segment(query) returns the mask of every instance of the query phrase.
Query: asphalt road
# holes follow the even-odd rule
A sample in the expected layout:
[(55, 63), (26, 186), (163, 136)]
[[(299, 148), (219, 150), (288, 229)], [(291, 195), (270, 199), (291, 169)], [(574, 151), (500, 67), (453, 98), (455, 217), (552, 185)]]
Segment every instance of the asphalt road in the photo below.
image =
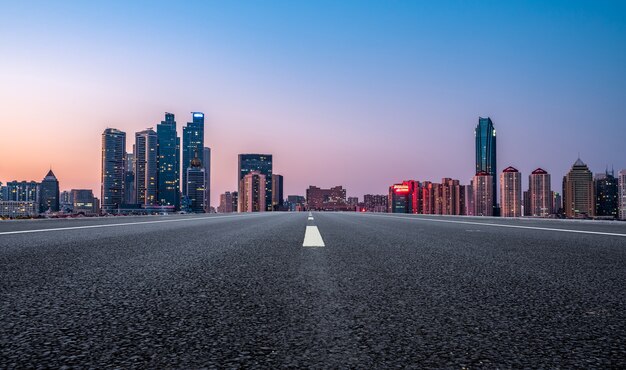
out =
[[(269, 214), (142, 217), (96, 219), (0, 222), (0, 368), (196, 368), (209, 367), (414, 368), (556, 368), (626, 368), (626, 223), (615, 223), (332, 213), (283, 213)], [(322, 240), (324, 247), (302, 247)]]

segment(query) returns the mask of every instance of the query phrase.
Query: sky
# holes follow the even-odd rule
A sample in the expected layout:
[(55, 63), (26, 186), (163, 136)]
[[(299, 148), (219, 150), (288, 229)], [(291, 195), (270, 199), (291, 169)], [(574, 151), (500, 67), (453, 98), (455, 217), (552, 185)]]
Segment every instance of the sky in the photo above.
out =
[(351, 196), (386, 193), (389, 185), (407, 179), (436, 181), (448, 176), (469, 183), (474, 171), (474, 130), (479, 116), (492, 118), (497, 131), (499, 171), (512, 164), (526, 176), (539, 166), (552, 174), (552, 188), (559, 191), (561, 179), (580, 154), (593, 172), (626, 168), (626, 1), (246, 1), (40, 1), (0, 1), (0, 181), (43, 179), (50, 166), (58, 177), (61, 189), (90, 188), (100, 196), (101, 132), (110, 126), (126, 132), (129, 152), (136, 132), (161, 122), (165, 112), (175, 113), (180, 135), (193, 110), (206, 113), (205, 143), (212, 148), (212, 205), (217, 205), (220, 193), (236, 189), (237, 153), (272, 153), (275, 173), (284, 175), (285, 194), (303, 194), (309, 185), (328, 187), (342, 184)]

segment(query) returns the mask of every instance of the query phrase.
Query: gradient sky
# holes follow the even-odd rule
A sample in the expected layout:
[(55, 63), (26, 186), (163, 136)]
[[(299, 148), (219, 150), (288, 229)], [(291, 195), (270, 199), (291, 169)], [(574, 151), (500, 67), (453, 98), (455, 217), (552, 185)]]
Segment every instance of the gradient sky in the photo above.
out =
[(63, 189), (92, 188), (99, 197), (101, 133), (107, 126), (127, 131), (129, 151), (136, 131), (157, 125), (166, 111), (175, 113), (180, 134), (192, 111), (206, 112), (206, 144), (213, 148), (212, 203), (216, 205), (220, 193), (236, 188), (237, 153), (260, 152), (274, 153), (274, 172), (285, 175), (285, 194), (304, 194), (307, 185), (346, 185), (349, 196), (386, 192), (389, 184), (405, 179), (432, 180), (450, 176), (468, 184), (474, 169), (473, 131), (479, 116), (491, 116), (498, 134), (498, 168), (514, 165), (525, 175), (539, 166), (553, 174), (553, 189), (559, 190), (561, 178), (579, 154), (595, 173), (608, 165), (626, 169), (626, 1), (567, 1), (282, 1), (115, 2), (111, 1), (40, 2), (22, 1), (3, 2), (0, 17), (0, 181), (42, 179), (51, 165)]

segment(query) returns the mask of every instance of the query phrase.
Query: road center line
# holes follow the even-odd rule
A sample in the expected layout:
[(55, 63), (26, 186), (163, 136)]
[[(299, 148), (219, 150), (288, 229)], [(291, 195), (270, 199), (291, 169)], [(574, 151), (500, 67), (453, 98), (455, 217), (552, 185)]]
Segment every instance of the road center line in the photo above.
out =
[(302, 247), (325, 247), (322, 237), (319, 231), (317, 226), (306, 226), (306, 230)]
[(314, 218), (312, 217), (308, 217), (308, 220), (314, 220)]
[(177, 222), (194, 221), (212, 219), (217, 219), (239, 217), (237, 216), (211, 216), (207, 217), (202, 217), (186, 218), (170, 220), (140, 221), (142, 222), (117, 223), (113, 224), (87, 225), (81, 226), (64, 227), (44, 229), (24, 230), (16, 231), (0, 232), (0, 235), (22, 234), (31, 233), (46, 232), (57, 231), (74, 230), (83, 229), (98, 228), (113, 227), (122, 226), (139, 225), (146, 224), (169, 223)]
[(611, 236), (626, 237), (626, 234), (580, 230), (563, 229), (557, 228), (537, 227), (529, 226), (509, 225), (489, 223), (475, 222), (469, 221), (447, 220), (434, 219), (430, 218), (413, 217), (391, 216), (378, 216), (381, 217), (389, 217), (421, 221), (426, 221), (448, 223), (452, 223), (472, 225), (490, 226), (497, 227), (512, 228), (525, 229), (536, 230), (551, 231), (564, 232), (585, 234), (602, 235)]

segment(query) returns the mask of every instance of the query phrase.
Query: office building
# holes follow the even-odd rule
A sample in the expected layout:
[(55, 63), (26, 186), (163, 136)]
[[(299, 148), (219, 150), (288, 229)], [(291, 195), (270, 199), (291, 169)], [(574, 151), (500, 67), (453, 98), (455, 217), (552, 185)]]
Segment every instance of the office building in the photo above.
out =
[(551, 178), (549, 173), (541, 168), (536, 168), (529, 176), (528, 205), (527, 215), (534, 217), (547, 217), (554, 212), (553, 201), (551, 186)]
[(384, 213), (388, 211), (388, 195), (381, 195), (366, 194), (364, 197), (364, 207), (366, 212), (380, 212)]
[(157, 133), (152, 129), (147, 129), (135, 134), (135, 181), (137, 203), (143, 206), (152, 206), (157, 204), (157, 178), (158, 174), (157, 153), (157, 148), (158, 142)]
[(226, 193), (220, 195), (220, 204), (218, 207), (217, 212), (220, 213), (230, 213), (234, 212), (233, 205), (233, 198), (231, 192), (224, 192)]
[(304, 211), (306, 208), (306, 200), (305, 196), (295, 195), (288, 195), (287, 198), (287, 207), (289, 211), (295, 212)]
[(618, 192), (619, 202), (618, 200), (619, 206), (619, 218), (622, 220), (626, 220), (626, 169), (624, 169), (618, 172)]
[(238, 212), (264, 212), (268, 210), (266, 202), (266, 179), (265, 175), (258, 171), (251, 171), (246, 174), (241, 181), (238, 203), (239, 208)]
[(490, 173), (482, 171), (482, 172), (477, 172), (472, 181), (473, 187), (474, 211), (474, 216), (493, 216), (494, 211), (493, 202), (493, 177)]
[(562, 196), (560, 193), (556, 192), (552, 192), (552, 205), (553, 213), (557, 215), (561, 215), (563, 213), (562, 200)]
[(472, 216), (474, 216), (475, 212), (474, 198), (473, 187), (473, 180), (472, 182), (471, 180), (469, 185), (464, 185), (463, 188), (465, 203), (465, 215)]
[(7, 200), (8, 196), (8, 188), (1, 183), (3, 182), (0, 182), (0, 201), (5, 200)]
[(388, 205), (389, 206), (388, 213), (420, 213), (420, 201), (421, 195), (419, 182), (411, 180), (407, 180), (400, 183), (389, 186)]
[[(123, 204), (128, 205), (133, 205), (137, 203), (136, 194), (137, 191), (135, 185), (135, 168), (136, 162), (134, 153), (126, 153), (125, 166), (124, 189), (124, 195)], [(133, 144), (133, 149), (135, 146)]]
[[(238, 157), (238, 181), (241, 187), (241, 182), (245, 175), (251, 172), (255, 171), (265, 176), (265, 181), (266, 181), (264, 193), (266, 198), (265, 202), (266, 210), (271, 211), (272, 209), (272, 177), (273, 170), (272, 155), (266, 154), (240, 154)], [(241, 198), (243, 191), (242, 190), (240, 187), (239, 192)]]
[(586, 218), (595, 216), (595, 202), (593, 176), (587, 165), (580, 159), (580, 158), (579, 157), (570, 170), (563, 179), (563, 207), (566, 218)]
[(9, 201), (30, 202), (34, 202), (39, 204), (39, 183), (32, 181), (11, 181), (7, 183), (7, 199), (5, 199)]
[[(493, 180), (492, 189), (490, 193), (492, 197), (492, 201), (491, 202), (494, 208), (497, 208), (497, 190), (498, 186), (497, 181), (498, 177), (497, 173), (496, 142), (496, 131), (492, 121), (489, 117), (485, 118), (479, 117), (479, 121), (475, 131), (476, 166), (475, 171), (477, 173), (485, 172), (491, 175)], [(498, 209), (494, 209), (494, 213), (491, 214), (497, 214)]]
[(164, 121), (157, 125), (157, 162), (158, 168), (157, 205), (173, 207), (176, 210), (180, 208), (180, 137), (177, 136), (177, 128), (174, 114), (166, 112)]
[(101, 206), (104, 213), (116, 212), (124, 201), (125, 167), (126, 141), (126, 134), (119, 130), (112, 128), (107, 128), (102, 135), (102, 153), (101, 176)]
[(205, 190), (206, 184), (206, 177), (204, 168), (201, 161), (198, 157), (196, 151), (196, 156), (191, 161), (189, 166), (186, 171), (186, 177), (187, 181), (186, 188), (186, 198), (188, 201), (188, 206), (190, 212), (197, 213), (201, 213), (205, 212), (205, 200), (204, 198), (206, 194)]
[(347, 203), (346, 190), (341, 186), (337, 186), (325, 189), (314, 186), (310, 186), (306, 191), (306, 200), (308, 209), (312, 211), (349, 211), (350, 209)]
[(5, 218), (25, 218), (36, 217), (38, 214), (38, 203), (35, 201), (8, 201), (4, 200), (0, 202), (0, 217)]
[(238, 210), (238, 205), (239, 195), (238, 191), (233, 191), (235, 192), (231, 192), (232, 202), (232, 208), (233, 212), (237, 212)]
[(59, 204), (60, 204), (59, 200), (60, 196), (59, 187), (59, 183), (51, 168), (40, 184), (39, 193), (39, 210), (41, 213), (46, 212), (58, 212), (60, 208)]
[(278, 174), (272, 174), (272, 207), (274, 211), (283, 211), (284, 202), (283, 193), (283, 176)]
[(521, 175), (519, 171), (510, 165), (500, 174), (500, 190), (501, 200), (500, 202), (501, 212), (500, 216), (505, 217), (522, 217), (522, 198), (521, 179)]
[(79, 214), (92, 215), (97, 214), (98, 210), (97, 203), (92, 190), (88, 189), (71, 189), (71, 196), (73, 213)]
[[(183, 142), (182, 152), (183, 162), (182, 160), (183, 176), (182, 183), (187, 184), (187, 175), (186, 170), (190, 167), (192, 159), (195, 157), (195, 152), (199, 153), (203, 158), (204, 138), (204, 113), (200, 112), (192, 112), (192, 122), (188, 122), (186, 126), (183, 129), (183, 136), (182, 134)], [(183, 195), (188, 195), (186, 192), (186, 186), (185, 184), (183, 191)]]
[(596, 205), (596, 210), (595, 217), (616, 219), (619, 215), (618, 213), (619, 207), (618, 180), (614, 175), (614, 171), (609, 172), (607, 168), (605, 174), (596, 174), (594, 181)]
[(211, 192), (211, 149), (208, 147), (203, 147), (203, 157), (202, 161), (205, 172), (205, 203), (204, 208), (207, 213), (211, 212), (211, 204), (210, 200)]

